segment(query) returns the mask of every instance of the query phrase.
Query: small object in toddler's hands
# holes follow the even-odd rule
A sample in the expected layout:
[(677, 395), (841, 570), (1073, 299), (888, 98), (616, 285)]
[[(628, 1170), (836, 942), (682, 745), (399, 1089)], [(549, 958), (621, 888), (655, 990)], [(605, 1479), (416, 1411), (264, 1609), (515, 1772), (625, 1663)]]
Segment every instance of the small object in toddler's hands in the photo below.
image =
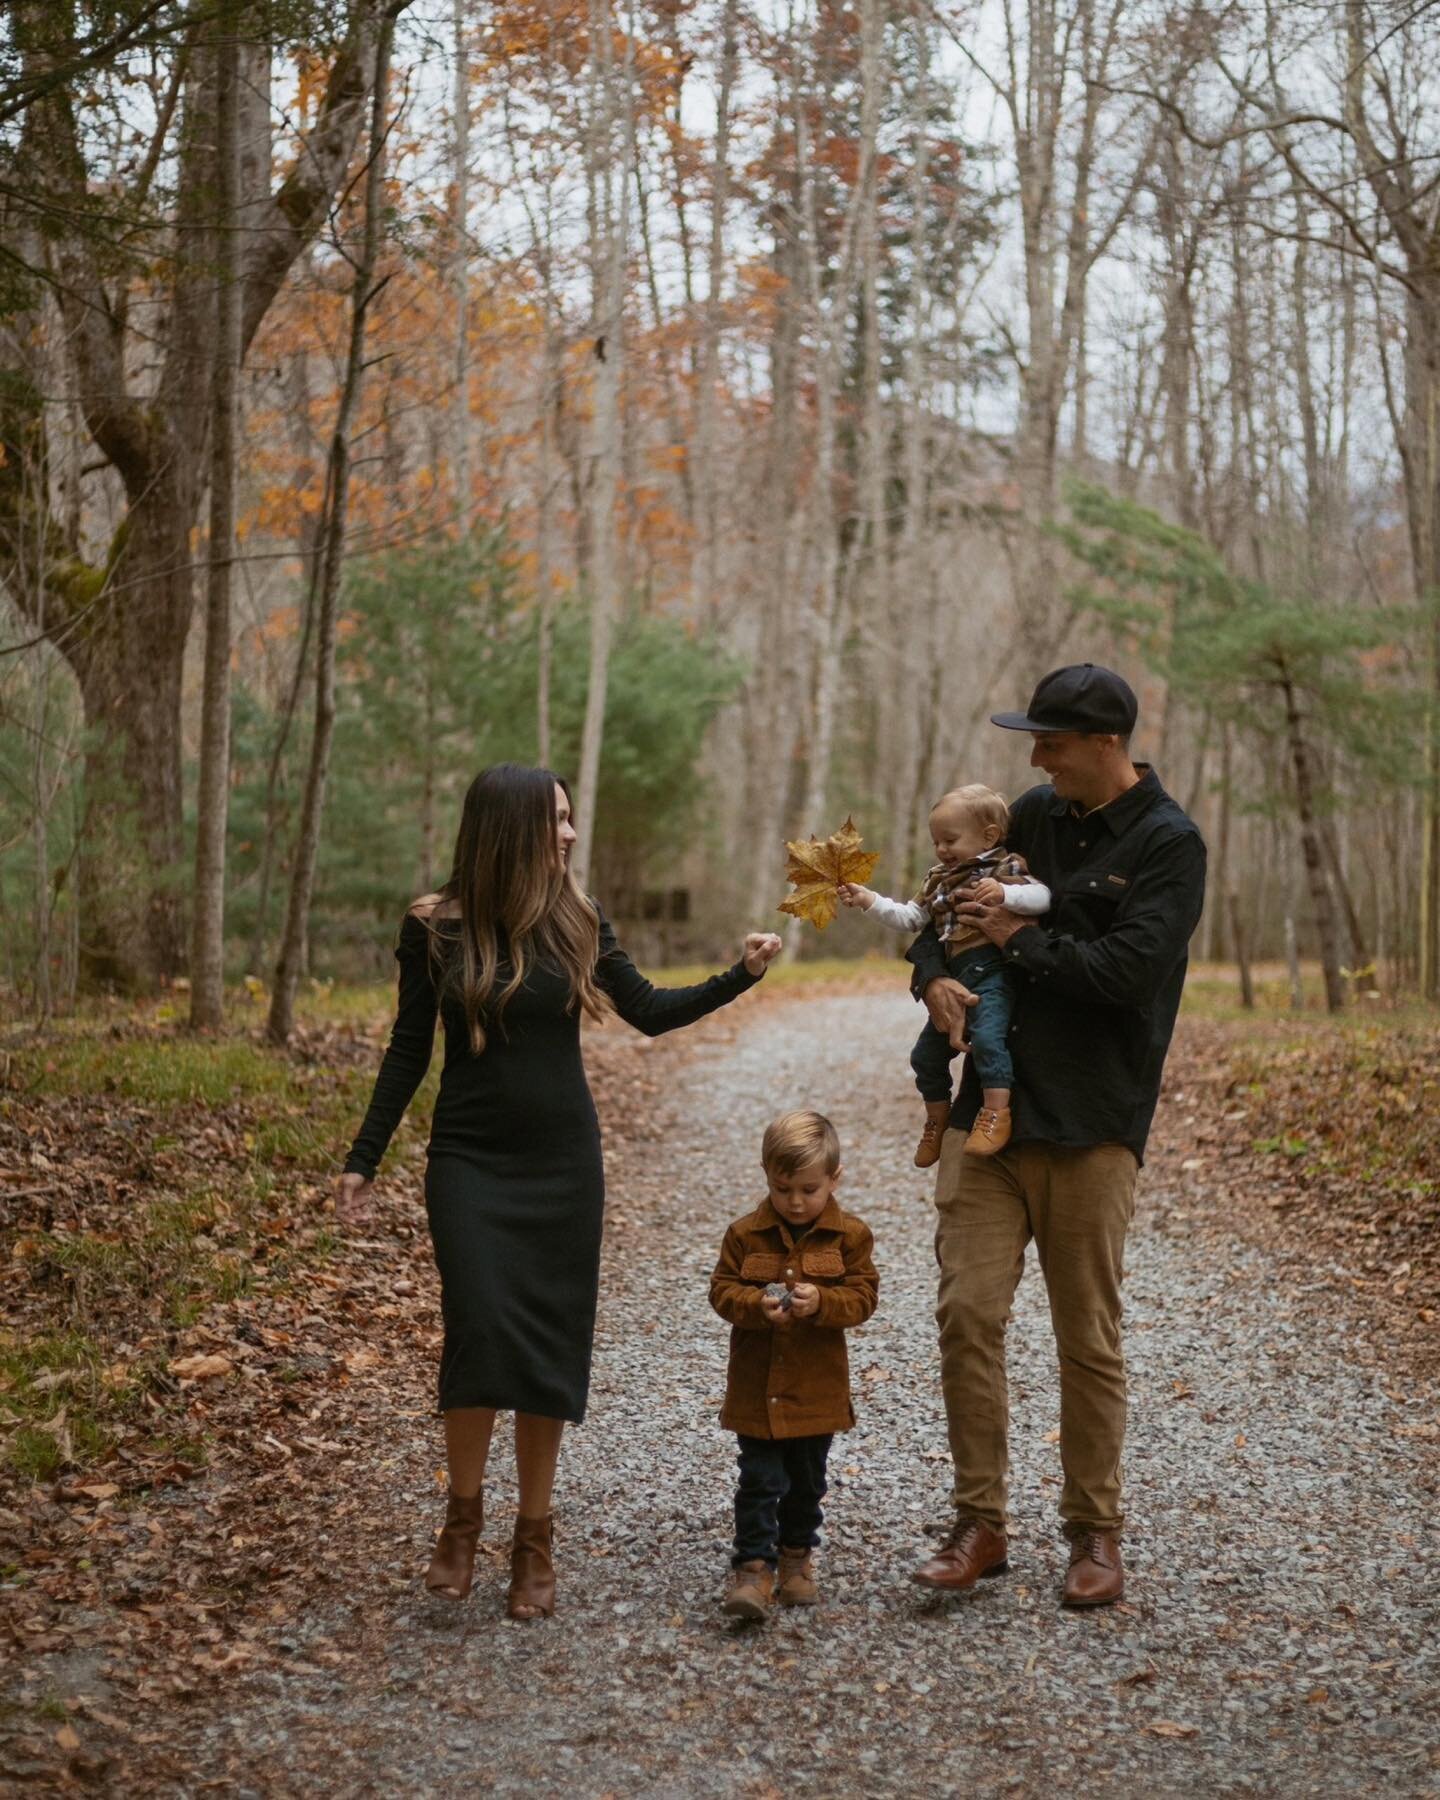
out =
[(782, 1311), (789, 1312), (793, 1305), (793, 1294), (783, 1283), (773, 1282), (766, 1285), (764, 1292), (765, 1296), (778, 1300)]

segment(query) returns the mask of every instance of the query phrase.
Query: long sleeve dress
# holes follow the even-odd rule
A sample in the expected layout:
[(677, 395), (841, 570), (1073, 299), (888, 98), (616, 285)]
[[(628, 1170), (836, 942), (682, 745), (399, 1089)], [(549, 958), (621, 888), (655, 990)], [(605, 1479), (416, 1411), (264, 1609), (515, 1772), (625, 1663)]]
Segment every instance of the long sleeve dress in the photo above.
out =
[[(533, 964), (500, 1019), (487, 1023), (487, 1045), (478, 1056), (471, 1051), (463, 1007), (443, 982), (445, 959), (458, 942), (459, 922), (405, 916), (397, 947), (399, 994), (396, 1020), (366, 1115), (344, 1168), (371, 1177), (430, 1063), (437, 1014), (444, 1027), (445, 1055), (429, 1145), (425, 1187), (428, 1221), (440, 1276), (444, 1338), (439, 1377), (439, 1408), (494, 1407), (579, 1422), (586, 1412), (605, 1200), (600, 1127), (581, 1059), (579, 1014), (568, 1009), (569, 985), (559, 968)], [(596, 978), (621, 1018), (650, 1037), (693, 1023), (757, 983), (741, 962), (697, 986), (656, 988), (632, 965), (602, 912)], [(438, 935), (439, 979), (431, 956), (430, 931)]]

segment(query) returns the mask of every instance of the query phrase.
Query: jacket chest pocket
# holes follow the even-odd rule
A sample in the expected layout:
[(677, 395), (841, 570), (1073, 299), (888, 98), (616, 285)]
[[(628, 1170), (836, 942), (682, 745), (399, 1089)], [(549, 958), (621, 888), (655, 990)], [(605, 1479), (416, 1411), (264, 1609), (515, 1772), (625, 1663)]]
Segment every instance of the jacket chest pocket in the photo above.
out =
[(1102, 866), (1082, 869), (1066, 878), (1060, 890), (1056, 912), (1064, 915), (1056, 922), (1084, 937), (1099, 937), (1109, 929), (1120, 905), (1131, 889), (1129, 876), (1120, 870), (1108, 870)]
[(740, 1270), (741, 1280), (765, 1284), (782, 1279), (787, 1263), (783, 1255), (771, 1252), (751, 1251), (744, 1256)]
[(801, 1269), (806, 1277), (818, 1282), (836, 1281), (844, 1277), (844, 1261), (840, 1250), (832, 1248), (806, 1249), (801, 1258)]

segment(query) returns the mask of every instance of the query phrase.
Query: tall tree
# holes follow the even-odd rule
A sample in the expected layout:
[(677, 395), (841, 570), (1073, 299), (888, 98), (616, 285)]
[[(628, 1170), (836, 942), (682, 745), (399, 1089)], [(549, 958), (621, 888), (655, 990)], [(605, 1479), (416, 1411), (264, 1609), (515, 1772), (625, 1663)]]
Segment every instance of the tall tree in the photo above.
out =
[(267, 1022), (267, 1035), (272, 1043), (285, 1044), (293, 1033), (295, 999), (304, 964), (335, 716), (335, 657), (339, 599), (350, 504), (351, 434), (366, 364), (366, 325), (376, 292), (386, 145), (389, 65), (395, 22), (405, 0), (393, 0), (381, 17), (374, 58), (369, 133), (362, 206), (361, 239), (351, 290), (351, 314), (345, 367), (327, 463), (326, 500), (315, 582), (317, 595), (315, 697), (311, 747), (292, 868), (286, 919)]
[(197, 787), (197, 827), (191, 949), (191, 1026), (216, 1029), (224, 1021), (225, 884), (230, 758), (231, 580), (235, 554), (237, 393), (241, 344), (238, 232), (240, 225), (238, 0), (221, 0), (215, 23), (217, 77), (214, 253), (216, 282), (209, 532), (200, 762)]
[[(191, 542), (204, 490), (211, 408), (195, 400), (212, 392), (218, 341), (210, 224), (215, 178), (215, 58), (204, 53), (197, 14), (167, 47), (169, 70), (148, 152), (133, 175), (97, 163), (109, 140), (82, 127), (82, 79), (49, 80), (55, 62), (81, 70), (77, 13), (44, 0), (21, 0), (10, 20), (31, 99), (14, 157), (7, 224), (13, 241), (36, 218), (45, 248), (42, 274), (60, 300), (69, 372), (95, 453), (123, 491), (121, 518), (102, 557), (88, 561), (83, 546), (52, 531), (43, 628), (76, 672), (88, 725), (86, 850), (83, 869), (85, 963), (90, 978), (137, 986), (184, 966), (180, 704), (184, 655), (194, 604)], [(241, 353), (250, 345), (300, 251), (315, 237), (344, 178), (364, 114), (385, 0), (349, 0), (311, 124), (279, 184), (271, 187), (268, 42), (250, 42), (240, 85), (241, 207), (246, 218), (239, 272)], [(0, 501), (0, 559), (16, 554), (14, 510)]]

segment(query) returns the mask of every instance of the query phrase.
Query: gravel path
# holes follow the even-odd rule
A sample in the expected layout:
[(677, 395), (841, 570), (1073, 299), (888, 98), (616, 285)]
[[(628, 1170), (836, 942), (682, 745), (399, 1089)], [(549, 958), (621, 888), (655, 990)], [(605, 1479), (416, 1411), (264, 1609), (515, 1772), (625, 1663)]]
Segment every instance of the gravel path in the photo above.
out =
[[(901, 995), (858, 993), (748, 1003), (693, 1033), (685, 1057), (657, 1045), (670, 1093), (649, 1140), (608, 1143), (612, 1202), (591, 1420), (568, 1440), (556, 1513), (561, 1612), (545, 1626), (515, 1627), (499, 1617), (514, 1486), (507, 1442), (497, 1443), (486, 1567), (467, 1606), (446, 1608), (415, 1591), (437, 1507), (434, 1445), (417, 1371), (414, 1413), (378, 1420), (372, 1509), (394, 1511), (390, 1565), (347, 1569), (287, 1633), (288, 1668), (236, 1676), (220, 1710), (187, 1729), (195, 1793), (224, 1769), (245, 1793), (757, 1796), (1029, 1793), (1410, 1795), (1440, 1792), (1440, 1615), (1433, 1391), (1393, 1374), (1323, 1270), (1310, 1287), (1222, 1235), (1199, 1235), (1154, 1178), (1142, 1190), (1126, 1283), (1131, 1381), (1129, 1603), (1095, 1615), (1059, 1611), (1057, 1391), (1043, 1290), (1031, 1259), (1011, 1336), (1015, 1536), (1010, 1576), (951, 1600), (925, 1595), (907, 1576), (947, 1513), (948, 1480), (931, 1313), (934, 1279), (928, 1182), (908, 1165), (917, 1113), (905, 1063), (916, 1012)], [(735, 1628), (718, 1611), (729, 1538), (732, 1442), (713, 1422), (723, 1385), (726, 1330), (705, 1305), (706, 1279), (725, 1223), (758, 1198), (758, 1136), (774, 1111), (804, 1102), (832, 1115), (845, 1145), (845, 1201), (875, 1228), (881, 1307), (850, 1345), (860, 1425), (834, 1448), (820, 1610)], [(364, 1659), (339, 1670), (326, 1647), (360, 1643)]]

